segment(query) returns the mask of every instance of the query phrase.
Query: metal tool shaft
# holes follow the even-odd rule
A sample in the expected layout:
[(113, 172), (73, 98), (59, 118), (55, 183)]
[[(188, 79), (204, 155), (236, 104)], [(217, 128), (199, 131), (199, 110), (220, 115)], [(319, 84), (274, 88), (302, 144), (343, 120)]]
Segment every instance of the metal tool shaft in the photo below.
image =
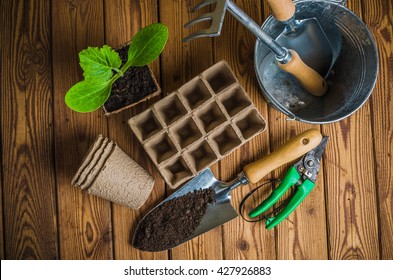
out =
[(238, 187), (242, 185), (247, 185), (249, 182), (248, 178), (245, 176), (243, 172), (241, 172), (236, 179), (229, 183), (225, 184), (221, 184), (219, 188), (216, 188), (216, 203), (220, 204), (221, 203), (226, 202), (230, 196), (231, 191)]
[(275, 40), (262, 30), (260, 26), (243, 11), (231, 1), (227, 1), (227, 8), (232, 15), (250, 31), (259, 39), (265, 44), (275, 53), (277, 60), (284, 64), (285, 64), (291, 60), (291, 55), (289, 51), (285, 48), (278, 44)]

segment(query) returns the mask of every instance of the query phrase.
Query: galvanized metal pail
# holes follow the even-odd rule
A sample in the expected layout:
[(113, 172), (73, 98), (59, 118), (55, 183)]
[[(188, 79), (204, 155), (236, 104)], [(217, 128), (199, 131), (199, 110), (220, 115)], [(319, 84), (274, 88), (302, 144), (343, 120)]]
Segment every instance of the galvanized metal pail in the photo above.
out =
[[(351, 11), (345, 7), (346, 0), (327, 0), (323, 1), (307, 0), (295, 1), (296, 9), (295, 18), (300, 19), (315, 17), (322, 27), (333, 46), (335, 63), (327, 80), (329, 87), (328, 92), (322, 97), (316, 97), (305, 91), (291, 75), (281, 70), (278, 66), (271, 51), (262, 43), (258, 39), (255, 48), (255, 66), (258, 80), (265, 98), (269, 103), (292, 119), (308, 123), (321, 124), (335, 122), (347, 117), (359, 109), (368, 99), (375, 85), (378, 69), (378, 55), (376, 46), (371, 34), (364, 23)], [(275, 38), (282, 32), (284, 25), (270, 16), (262, 26), (263, 30)]]

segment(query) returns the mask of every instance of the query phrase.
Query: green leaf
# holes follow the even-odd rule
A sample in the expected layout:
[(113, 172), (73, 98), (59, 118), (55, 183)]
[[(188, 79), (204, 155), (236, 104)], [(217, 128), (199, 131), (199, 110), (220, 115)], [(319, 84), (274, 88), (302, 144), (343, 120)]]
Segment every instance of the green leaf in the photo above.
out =
[(113, 70), (118, 70), (121, 64), (121, 60), (117, 52), (113, 50), (110, 46), (105, 45), (101, 48), (95, 47), (94, 48), (90, 47), (80, 52), (79, 57), (80, 61), (80, 65), (84, 72), (83, 75), (86, 81), (102, 83), (108, 81), (113, 75)]
[(127, 64), (134, 66), (143, 66), (148, 64), (155, 60), (159, 56), (166, 44), (168, 37), (168, 28), (164, 25), (159, 23), (155, 23), (145, 27), (138, 32), (133, 38), (129, 46), (128, 55), (128, 60)]
[(86, 81), (81, 81), (73, 86), (66, 94), (65, 98), (65, 102), (72, 110), (83, 113), (87, 112), (91, 112), (97, 109), (103, 105), (109, 97), (111, 90), (111, 85), (109, 82), (101, 83), (93, 83)]

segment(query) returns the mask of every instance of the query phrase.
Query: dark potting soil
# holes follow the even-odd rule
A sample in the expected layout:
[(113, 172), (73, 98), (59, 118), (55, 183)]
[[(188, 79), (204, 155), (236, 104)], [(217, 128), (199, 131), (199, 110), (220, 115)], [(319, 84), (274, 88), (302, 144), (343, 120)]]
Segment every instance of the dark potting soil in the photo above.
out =
[[(109, 98), (104, 105), (107, 112), (112, 112), (114, 111), (141, 100), (145, 97), (157, 91), (157, 88), (149, 71), (148, 66), (144, 66), (140, 67), (131, 67), (124, 73), (123, 77), (121, 77), (113, 83), (111, 94)], [(128, 50), (128, 45), (117, 51), (122, 61), (121, 68), (127, 60)]]
[(134, 247), (144, 251), (153, 251), (153, 252), (165, 250), (173, 247), (181, 243), (194, 232), (200, 223), (207, 209), (208, 205), (215, 202), (215, 191), (211, 188), (207, 189), (201, 189), (173, 199), (157, 207), (142, 220), (135, 235), (133, 243)]

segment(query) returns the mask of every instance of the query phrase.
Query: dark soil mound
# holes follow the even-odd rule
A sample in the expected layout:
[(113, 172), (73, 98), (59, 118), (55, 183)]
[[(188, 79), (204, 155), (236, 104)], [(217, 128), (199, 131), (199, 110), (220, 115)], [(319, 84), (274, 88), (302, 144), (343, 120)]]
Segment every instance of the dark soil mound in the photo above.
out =
[(156, 208), (143, 219), (139, 225), (134, 240), (134, 247), (146, 251), (161, 251), (175, 246), (181, 243), (195, 231), (202, 219), (209, 203), (214, 203), (215, 193), (213, 189), (200, 189), (180, 197), (175, 198), (167, 202), (162, 204)]
[[(124, 76), (115, 81), (112, 87), (111, 95), (104, 105), (107, 112), (112, 112), (131, 104), (137, 102), (141, 100), (145, 97), (157, 91), (157, 88), (150, 73), (148, 66), (144, 66), (140, 67), (130, 67), (124, 74)], [(128, 46), (125, 46), (117, 51), (122, 61), (121, 68), (127, 60), (128, 50)]]

